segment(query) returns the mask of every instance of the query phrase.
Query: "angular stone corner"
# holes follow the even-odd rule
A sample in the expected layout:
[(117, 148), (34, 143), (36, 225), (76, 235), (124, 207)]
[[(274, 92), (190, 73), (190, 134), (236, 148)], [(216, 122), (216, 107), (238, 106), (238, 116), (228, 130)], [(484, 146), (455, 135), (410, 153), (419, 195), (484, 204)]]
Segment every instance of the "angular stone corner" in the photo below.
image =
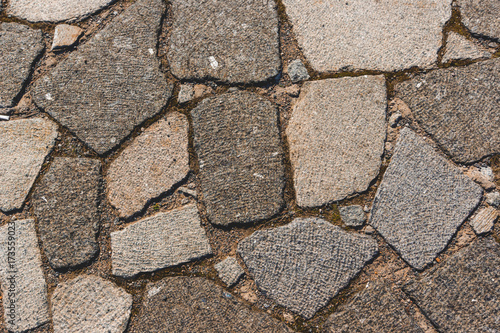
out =
[(45, 119), (36, 118), (0, 122), (0, 210), (6, 212), (21, 208), (38, 174), (47, 155), (51, 152), (58, 134), (57, 127), (53, 122)]
[(220, 225), (227, 225), (233, 223), (248, 223), (269, 218), (278, 213), (284, 204), (283, 196), (285, 181), (283, 153), (278, 126), (277, 109), (267, 100), (253, 93), (242, 91), (237, 91), (205, 99), (191, 112), (194, 132), (194, 146), (199, 162), (199, 175), (204, 202), (210, 222)]
[(475, 0), (458, 0), (457, 2), (460, 8), (461, 17), (464, 24), (472, 33), (486, 36), (497, 39), (500, 39), (500, 18), (499, 14), (500, 10), (500, 3), (496, 0), (483, 0), (479, 1)]
[(488, 155), (500, 152), (500, 114), (498, 110), (500, 106), (500, 58), (478, 62), (464, 67), (455, 67), (437, 70), (424, 74), (417, 75), (412, 79), (396, 86), (397, 97), (401, 99), (409, 106), (418, 122), (423, 128), (454, 161), (462, 163), (474, 162)]
[(118, 209), (120, 216), (127, 217), (142, 210), (148, 201), (159, 196), (169, 190), (176, 184), (185, 178), (189, 171), (188, 132), (189, 128), (187, 117), (177, 112), (174, 112), (150, 126), (126, 148), (110, 165), (107, 175), (107, 193), (111, 204)]
[(211, 248), (201, 223), (196, 205), (192, 204), (164, 213), (159, 213), (151, 217), (143, 219), (128, 226), (122, 230), (111, 233), (112, 263), (112, 275), (130, 278), (142, 272), (148, 272), (185, 263), (212, 254)]
[(132, 306), (132, 296), (123, 289), (117, 286), (111, 282), (97, 276), (87, 275), (81, 275), (71, 280), (58, 285), (53, 294), (51, 300), (51, 306), (54, 328), (54, 333), (69, 333), (92, 332), (120, 333), (124, 332), (127, 326), (131, 312)]
[(218, 263), (214, 266), (218, 273), (220, 279), (229, 287), (237, 283), (240, 277), (244, 274), (244, 270), (237, 262), (236, 258), (232, 257), (229, 257), (224, 260)]
[(315, 81), (304, 83), (299, 98), (294, 107), (286, 132), (290, 148), (290, 155), (294, 176), (294, 184), (298, 205), (302, 207), (311, 207), (320, 206), (333, 201), (341, 200), (350, 195), (366, 190), (371, 182), (379, 173), (386, 134), (386, 89), (384, 76), (365, 76)]
[(96, 239), (100, 223), (100, 215), (99, 210), (102, 181), (101, 172), (101, 162), (95, 159), (83, 158), (71, 158), (55, 157), (49, 169), (35, 189), (32, 199), (35, 214), (37, 218), (40, 236), (43, 250), (48, 259), (51, 266), (55, 269), (61, 269), (79, 266), (88, 262), (97, 254), (99, 247)]
[(42, 261), (35, 229), (35, 223), (33, 219), (11, 221), (0, 228), (0, 280), (3, 295), (4, 323), (6, 328), (10, 331), (18, 333), (33, 329), (49, 321), (49, 312), (47, 296), (47, 286), (42, 269)]
[(420, 270), (433, 261), (436, 257), (446, 246), (460, 226), (480, 202), (482, 195), (482, 189), (464, 174), (458, 168), (436, 152), (432, 147), (410, 129), (404, 128), (401, 132), (392, 158), (377, 192), (371, 212), (370, 223), (384, 238), (388, 243), (398, 251), (402, 258), (413, 267)]
[(446, 51), (442, 59), (442, 63), (446, 63), (453, 60), (475, 59), (484, 58), (490, 58), (491, 54), (484, 48), (467, 39), (467, 38), (454, 32), (450, 32), (447, 39), (446, 46)]
[(61, 62), (46, 76), (39, 79), (35, 84), (33, 91), (35, 103), (71, 131), (99, 154), (104, 154), (118, 145), (137, 126), (160, 111), (166, 104), (171, 95), (172, 85), (167, 83), (161, 71), (156, 49), (158, 33), (165, 6), (162, 0), (138, 0), (112, 21), (101, 31)]
[(172, 33), (168, 42), (168, 51), (167, 55), (173, 75), (182, 80), (191, 80), (210, 79), (232, 83), (247, 83), (265, 81), (278, 75), (281, 67), (279, 48), (278, 23), (278, 16), (275, 1), (269, 1), (224, 0), (204, 1), (172, 0), (172, 7), (173, 20), (172, 27)]
[(238, 251), (250, 272), (253, 276), (259, 289), (276, 302), (307, 319), (311, 318), (319, 309), (327, 304), (339, 291), (345, 287), (378, 252), (377, 243), (370, 237), (352, 233), (348, 233), (324, 220), (317, 218), (298, 218), (286, 226), (268, 230), (258, 231), (238, 243)]

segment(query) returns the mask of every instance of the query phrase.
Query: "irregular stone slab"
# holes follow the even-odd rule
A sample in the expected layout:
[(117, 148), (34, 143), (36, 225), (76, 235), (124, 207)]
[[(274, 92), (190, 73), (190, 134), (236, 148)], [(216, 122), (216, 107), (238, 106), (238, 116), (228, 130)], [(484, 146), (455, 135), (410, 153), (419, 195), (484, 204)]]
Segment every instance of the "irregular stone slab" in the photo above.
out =
[(353, 227), (359, 227), (363, 225), (366, 220), (366, 216), (362, 206), (356, 205), (350, 206), (340, 207), (339, 210), (342, 221), (346, 226)]
[(4, 315), (4, 324), (9, 331), (20, 332), (35, 328), (49, 321), (49, 313), (47, 297), (47, 287), (41, 266), (42, 262), (37, 240), (34, 219), (11, 221), (0, 228), (0, 246), (1, 250), (0, 263), (0, 282), (2, 287)]
[(392, 71), (415, 67), (430, 67), (436, 62), (438, 51), (442, 43), (442, 29), (451, 16), (451, 0), (425, 0), (417, 2), (411, 2), (400, 0), (371, 0), (331, 1), (283, 0), (287, 14), (290, 19), (300, 47), (313, 68), (320, 72), (337, 71), (343, 69), (365, 69), (385, 71)]
[(300, 59), (295, 59), (297, 60), (294, 60), (289, 64), (287, 68), (287, 72), (289, 76), (291, 81), (294, 83), (306, 80), (310, 78), (310, 77), (306, 68)]
[(42, 53), (44, 46), (41, 30), (34, 30), (26, 26), (15, 23), (2, 23), (0, 26), (0, 71), (2, 74), (0, 77), (0, 108), (5, 108), (14, 106), (15, 100), (21, 92), (24, 85), (32, 72), (32, 68), (36, 60)]
[(396, 86), (397, 96), (405, 102), (413, 112), (416, 119), (427, 133), (457, 162), (472, 162), (478, 160), (487, 155), (500, 152), (500, 115), (498, 111), (500, 104), (498, 97), (500, 93), (500, 59), (493, 59), (472, 64), (465, 67), (455, 67), (433, 71), (426, 74), (417, 75), (411, 80), (402, 83)]
[(391, 291), (390, 286), (379, 282), (371, 285), (355, 296), (345, 304), (341, 305), (328, 319), (324, 326), (324, 332), (332, 333), (351, 332), (364, 332), (368, 333), (393, 332), (423, 333), (423, 331), (405, 311), (404, 306), (400, 297)]
[(238, 263), (235, 257), (229, 257), (214, 266), (217, 271), (218, 271), (219, 277), (228, 287), (230, 287), (235, 284), (244, 273), (244, 271)]
[(323, 80), (304, 83), (299, 98), (294, 107), (290, 121), (286, 131), (290, 148), (290, 154), (294, 175), (294, 184), (298, 205), (304, 207), (320, 206), (330, 202), (340, 200), (355, 193), (365, 191), (379, 172), (386, 133), (386, 89), (384, 76), (362, 76)]
[(488, 36), (493, 38), (500, 39), (500, 18), (498, 14), (500, 11), (500, 3), (496, 0), (458, 0), (457, 2), (460, 8), (461, 17), (464, 24), (472, 33)]
[(500, 246), (491, 239), (478, 239), (470, 246), (461, 250), (438, 267), (429, 271), (420, 280), (415, 280), (403, 288), (440, 332), (455, 332), (459, 333), (474, 332), (496, 332), (500, 330)]
[(299, 314), (307, 319), (312, 317), (320, 308), (324, 306), (359, 273), (364, 266), (377, 254), (378, 248), (376, 242), (370, 237), (352, 233), (348, 233), (324, 220), (317, 218), (298, 218), (288, 225), (268, 230), (258, 231), (238, 243), (238, 252), (253, 276), (259, 289), (279, 304)]
[(192, 204), (164, 213), (160, 213), (148, 218), (143, 219), (126, 227), (122, 231), (111, 232), (112, 262), (112, 269), (113, 275), (129, 278), (141, 272), (149, 272), (191, 261), (212, 254), (211, 248), (201, 223), (196, 205)]
[(77, 26), (70, 25), (64, 24), (60, 24), (56, 26), (52, 45), (51, 50), (55, 50), (64, 48), (72, 46), (76, 43), (78, 39), (82, 34), (83, 30)]
[(101, 167), (101, 162), (95, 159), (81, 158), (68, 158), (56, 157), (33, 193), (32, 200), (34, 211), (38, 221), (38, 227), (44, 253), (47, 257), (51, 266), (55, 269), (74, 267), (87, 263), (95, 256), (99, 249), (96, 238), (100, 222), (99, 206), (100, 202), (100, 191), (102, 180), (100, 173)]
[(286, 325), (276, 320), (264, 313), (254, 311), (236, 299), (232, 295), (210, 281), (199, 277), (179, 277), (166, 278), (155, 283), (149, 283), (146, 288), (146, 296), (140, 310), (138, 324), (131, 328), (131, 332), (155, 332), (200, 333), (233, 332), (252, 333), (257, 332), (268, 333), (291, 332)]
[(167, 57), (169, 61), (172, 74), (180, 79), (193, 80), (210, 79), (233, 83), (246, 83), (264, 81), (278, 75), (280, 68), (280, 61), (278, 27), (278, 18), (275, 1), (258, 1), (232, 0), (196, 1), (172, 0), (172, 33), (169, 40)]
[(0, 122), (0, 185), (0, 210), (5, 212), (21, 208), (35, 180), (46, 157), (52, 149), (58, 134), (56, 125), (52, 122), (48, 120), (36, 118), (4, 122)]
[(109, 5), (116, 0), (88, 0), (84, 1), (72, 0), (35, 0), (10, 0), (6, 10), (7, 14), (26, 20), (33, 22), (57, 22), (70, 20), (74, 21), (83, 19)]
[(446, 46), (446, 51), (442, 59), (443, 64), (452, 60), (474, 59), (483, 58), (490, 58), (491, 54), (485, 49), (476, 44), (465, 37), (454, 32), (450, 32), (447, 39)]
[(189, 126), (186, 116), (179, 113), (174, 112), (150, 126), (125, 149), (110, 165), (107, 176), (108, 184), (108, 197), (112, 205), (117, 208), (121, 217), (128, 217), (141, 210), (149, 200), (157, 197), (170, 189), (177, 183), (184, 179), (189, 171), (188, 134)]
[(131, 312), (132, 306), (132, 296), (111, 282), (103, 279), (97, 276), (87, 275), (80, 275), (74, 279), (57, 286), (51, 298), (51, 308), (53, 316), (54, 332), (59, 333), (99, 332), (106, 333), (120, 333), (124, 332), (127, 326)]
[(420, 270), (435, 259), (438, 254), (444, 249), (459, 227), (480, 202), (482, 195), (482, 189), (460, 171), (457, 167), (435, 152), (433, 148), (408, 128), (404, 128), (401, 132), (392, 158), (377, 192), (371, 212), (370, 223), (401, 256), (408, 263), (415, 268)]
[(233, 223), (248, 223), (269, 218), (278, 213), (284, 204), (283, 194), (285, 183), (283, 154), (278, 127), (276, 107), (268, 101), (253, 93), (241, 91), (236, 91), (204, 100), (191, 112), (194, 132), (194, 147), (199, 159), (199, 175), (203, 197), (209, 219), (213, 224), (226, 225)]
[(42, 108), (63, 125), (68, 128), (99, 154), (103, 154), (115, 147), (137, 126), (160, 111), (171, 95), (172, 85), (166, 82), (156, 55), (157, 36), (165, 6), (162, 0), (138, 0), (91, 39), (59, 64), (46, 76), (37, 81), (34, 88), (34, 100), (38, 106)]
[(478, 211), (475, 216), (472, 217), (470, 223), (477, 235), (478, 234), (483, 234), (489, 232), (493, 228), (494, 224), (498, 217), (498, 213), (496, 209), (492, 207), (485, 207)]

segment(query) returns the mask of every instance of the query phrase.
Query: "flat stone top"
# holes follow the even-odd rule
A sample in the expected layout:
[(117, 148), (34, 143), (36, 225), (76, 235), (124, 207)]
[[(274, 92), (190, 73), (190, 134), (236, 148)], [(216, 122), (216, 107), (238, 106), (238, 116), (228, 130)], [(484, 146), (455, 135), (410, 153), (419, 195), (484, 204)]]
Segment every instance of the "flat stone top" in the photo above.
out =
[(461, 17), (464, 24), (470, 31), (476, 34), (484, 35), (493, 38), (500, 39), (500, 18), (499, 14), (500, 10), (500, 2), (497, 0), (458, 0), (457, 2), (460, 8)]
[(447, 38), (446, 45), (446, 51), (442, 59), (442, 63), (446, 63), (452, 60), (472, 59), (485, 58), (490, 58), (491, 54), (484, 48), (463, 36), (452, 31), (450, 31)]

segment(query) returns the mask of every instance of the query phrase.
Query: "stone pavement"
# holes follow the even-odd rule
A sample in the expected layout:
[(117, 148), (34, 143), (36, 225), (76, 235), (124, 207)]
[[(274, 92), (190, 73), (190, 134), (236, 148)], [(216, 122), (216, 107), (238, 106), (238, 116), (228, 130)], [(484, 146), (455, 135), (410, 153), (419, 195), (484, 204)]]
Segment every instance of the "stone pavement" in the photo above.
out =
[(135, 332), (500, 332), (500, 37), (500, 3), (496, 0), (423, 0), (418, 2), (379, 0), (314, 1), (298, 0), (90, 0), (8, 0), (0, 2), (0, 313), (0, 333)]

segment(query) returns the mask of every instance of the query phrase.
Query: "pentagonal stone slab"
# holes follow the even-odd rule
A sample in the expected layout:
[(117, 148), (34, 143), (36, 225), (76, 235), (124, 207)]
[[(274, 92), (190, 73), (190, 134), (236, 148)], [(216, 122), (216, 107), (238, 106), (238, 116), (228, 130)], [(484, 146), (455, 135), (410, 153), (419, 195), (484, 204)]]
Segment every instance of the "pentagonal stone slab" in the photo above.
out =
[(56, 125), (52, 122), (48, 120), (37, 118), (4, 122), (0, 122), (0, 185), (0, 210), (5, 212), (21, 208), (25, 199), (29, 192), (38, 174), (46, 156), (49, 154), (52, 149), (58, 134)]
[(240, 91), (205, 99), (192, 112), (194, 135), (194, 145), (199, 161), (199, 174), (203, 197), (209, 219), (213, 224), (226, 225), (233, 223), (247, 223), (269, 218), (279, 212), (284, 203), (283, 194), (285, 182), (284, 175), (283, 155), (277, 121), (277, 110), (270, 102), (253, 93)]
[(442, 29), (451, 16), (451, 0), (425, 0), (417, 2), (411, 2), (400, 0), (374, 0), (330, 1), (282, 0), (299, 44), (312, 67), (319, 72), (335, 71), (342, 69), (368, 69), (386, 71), (402, 70), (416, 66), (421, 67), (429, 67), (437, 61), (437, 54), (442, 42)]
[(33, 30), (26, 26), (15, 23), (2, 23), (0, 26), (0, 71), (2, 74), (0, 77), (0, 108), (9, 107), (13, 106), (14, 101), (19, 94), (30, 75), (35, 61), (42, 52), (44, 48), (42, 34), (41, 30)]
[(279, 74), (280, 66), (279, 43), (278, 30), (278, 18), (275, 1), (270, 1), (220, 0), (206, 1), (173, 0), (172, 5), (173, 20), (167, 55), (172, 73), (180, 79), (213, 79), (231, 83), (264, 81)]
[(100, 189), (102, 182), (102, 178), (100, 174), (101, 164), (99, 160), (84, 158), (64, 158), (56, 157), (45, 175), (34, 191), (32, 200), (34, 208), (34, 212), (37, 217), (40, 235), (44, 252), (53, 268), (58, 269), (79, 266), (91, 260), (96, 254), (99, 248), (95, 238), (99, 228), (100, 216), (98, 209), (100, 201)]
[(500, 245), (491, 239), (478, 239), (470, 246), (461, 250), (441, 265), (428, 272), (420, 279), (416, 280), (405, 286), (405, 290), (440, 332), (455, 332), (459, 333), (474, 332), (495, 332), (500, 331)]
[(192, 204), (181, 208), (164, 213), (159, 213), (151, 217), (141, 220), (126, 227), (122, 230), (111, 233), (112, 261), (112, 270), (114, 275), (125, 277), (131, 277), (141, 272), (149, 272), (191, 261), (212, 254), (211, 248), (201, 223), (196, 205)]
[(256, 312), (237, 300), (232, 295), (208, 280), (197, 277), (170, 277), (155, 283), (149, 283), (146, 289), (146, 296), (141, 308), (137, 325), (132, 326), (131, 332), (160, 332), (195, 333), (236, 332), (250, 333), (259, 332), (268, 333), (291, 332), (286, 325), (276, 320), (264, 313)]
[(47, 287), (41, 266), (42, 262), (36, 234), (34, 220), (28, 219), (9, 222), (0, 228), (0, 279), (3, 296), (4, 322), (7, 329), (14, 332), (22, 332), (39, 326), (49, 321), (49, 313), (47, 297)]
[(464, 221), (481, 200), (482, 189), (469, 178), (464, 175), (457, 167), (435, 152), (433, 148), (408, 128), (404, 128), (401, 132), (395, 151), (375, 198), (371, 213), (370, 222), (386, 240), (392, 246), (398, 251), (403, 259), (416, 269), (422, 269), (428, 264), (443, 250), (458, 228)]
[(80, 275), (74, 279), (59, 285), (55, 290), (51, 299), (51, 308), (53, 316), (54, 332), (59, 333), (99, 332), (106, 333), (121, 333), (126, 329), (130, 315), (132, 306), (132, 296), (122, 289), (112, 283), (97, 276), (87, 275)]
[(108, 197), (112, 205), (117, 208), (121, 216), (126, 217), (140, 211), (148, 201), (167, 191), (184, 178), (189, 171), (188, 132), (189, 126), (186, 116), (176, 112), (171, 114), (155, 123), (144, 131), (111, 163), (107, 174), (108, 186)]
[(378, 250), (376, 242), (369, 237), (346, 232), (324, 220), (317, 218), (297, 218), (291, 223), (285, 226), (270, 230), (258, 231), (238, 244), (238, 251), (256, 281), (258, 288), (279, 304), (307, 318), (311, 317), (343, 288), (347, 286), (350, 280), (358, 274), (367, 262), (375, 256)]
[(500, 3), (496, 0), (458, 0), (462, 21), (467, 28), (473, 33), (488, 36), (493, 38), (500, 39), (500, 18), (498, 14), (500, 11)]
[(321, 206), (332, 201), (341, 200), (350, 195), (366, 190), (371, 182), (379, 173), (386, 134), (386, 88), (383, 76), (364, 76), (306, 82), (303, 86), (286, 131), (290, 148), (290, 154), (294, 175), (294, 184), (298, 205), (305, 207)]
[(500, 59), (492, 59), (461, 67), (442, 69), (419, 75), (410, 80), (396, 86), (397, 96), (406, 102), (425, 131), (457, 162), (472, 162), (478, 160), (487, 155), (500, 152), (500, 114), (498, 110), (500, 106)]
[(67, 127), (99, 154), (103, 154), (117, 145), (137, 126), (160, 111), (171, 95), (171, 85), (167, 85), (164, 75), (160, 70), (156, 52), (157, 36), (165, 6), (161, 0), (138, 0), (85, 44), (81, 46), (67, 58), (56, 66), (49, 74), (36, 82), (34, 90), (34, 99), (37, 104), (62, 124)]
[(446, 43), (446, 51), (442, 59), (443, 64), (452, 60), (472, 59), (485, 58), (490, 58), (491, 54), (485, 49), (479, 45), (469, 40), (465, 37), (454, 32), (449, 32)]

